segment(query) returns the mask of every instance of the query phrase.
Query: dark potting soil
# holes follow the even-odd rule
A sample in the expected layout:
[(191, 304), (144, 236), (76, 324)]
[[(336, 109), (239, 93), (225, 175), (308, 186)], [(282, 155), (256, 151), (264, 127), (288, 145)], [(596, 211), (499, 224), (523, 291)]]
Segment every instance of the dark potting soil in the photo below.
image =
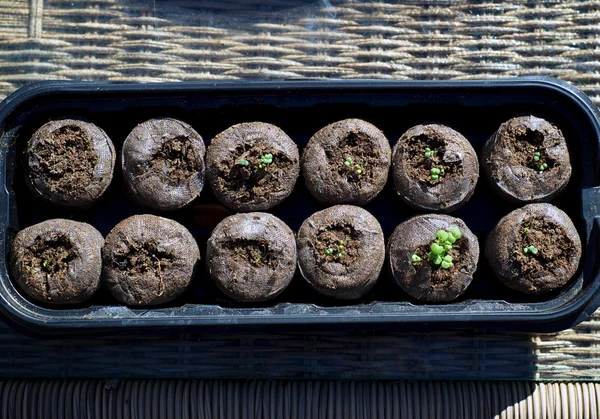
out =
[[(462, 161), (447, 162), (443, 161), (443, 157), (446, 150), (445, 146), (445, 142), (434, 133), (431, 135), (420, 135), (410, 138), (405, 145), (405, 155), (407, 159), (407, 172), (410, 177), (430, 185), (434, 185), (441, 182), (445, 179), (462, 176)], [(439, 177), (435, 180), (431, 178), (431, 168), (436, 168), (440, 169)], [(431, 153), (430, 157), (426, 157), (425, 152), (428, 147)]]
[(196, 156), (188, 138), (179, 136), (164, 142), (160, 150), (149, 163), (150, 170), (162, 175), (161, 177), (165, 178), (173, 183), (177, 184), (193, 175), (199, 169), (199, 156)]
[(68, 195), (74, 190), (83, 190), (90, 184), (94, 176), (94, 170), (99, 158), (95, 151), (93, 141), (85, 131), (76, 126), (62, 126), (50, 135), (40, 140), (29, 152), (37, 157), (41, 171), (31, 174), (36, 177), (42, 178), (53, 192)]
[(270, 269), (275, 269), (278, 265), (277, 260), (269, 249), (268, 240), (263, 240), (236, 239), (227, 242), (222, 246), (231, 254), (232, 258), (240, 262), (249, 264), (255, 267), (267, 267)]
[[(317, 263), (322, 264), (328, 262), (337, 262), (345, 266), (349, 266), (355, 263), (359, 258), (359, 253), (361, 250), (361, 244), (356, 231), (349, 223), (342, 223), (329, 226), (324, 229), (320, 230), (317, 234), (314, 247)], [(334, 250), (329, 255), (328, 249)]]

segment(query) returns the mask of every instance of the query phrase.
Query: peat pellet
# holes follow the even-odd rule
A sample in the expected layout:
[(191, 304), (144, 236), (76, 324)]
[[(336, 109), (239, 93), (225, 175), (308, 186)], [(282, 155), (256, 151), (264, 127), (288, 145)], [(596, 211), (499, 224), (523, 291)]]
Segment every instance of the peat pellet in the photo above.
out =
[(298, 147), (283, 130), (271, 124), (260, 122), (251, 122), (234, 125), (214, 137), (207, 150), (207, 179), (214, 194), (221, 203), (233, 211), (243, 212), (267, 210), (279, 204), (291, 194), (300, 171)]
[(199, 196), (205, 183), (205, 147), (202, 137), (188, 124), (171, 118), (158, 118), (144, 122), (133, 129), (124, 142), (122, 150), (122, 171), (133, 200), (142, 206), (158, 210), (174, 210), (184, 207)]
[(108, 234), (102, 251), (103, 263), (103, 279), (115, 299), (124, 304), (132, 306), (149, 306), (167, 303), (181, 294), (189, 285), (200, 257), (200, 253), (196, 242), (190, 232), (182, 225), (172, 220), (152, 215), (135, 215), (124, 220), (115, 226)]
[(466, 203), (473, 195), (479, 176), (479, 165), (476, 153), (468, 140), (458, 132), (446, 126), (438, 124), (416, 125), (406, 131), (395, 145), (393, 150), (392, 165), (392, 174), (395, 188), (400, 198), (411, 207), (422, 210), (449, 212), (457, 209)]
[(368, 292), (377, 281), (384, 262), (385, 254), (384, 236), (378, 221), (367, 211), (359, 207), (348, 205), (337, 205), (315, 213), (305, 220), (299, 229), (297, 238), (298, 254), (298, 265), (302, 275), (315, 290), (326, 296), (337, 299), (358, 299)]
[(27, 295), (40, 302), (52, 304), (74, 304), (83, 302), (92, 296), (99, 287), (102, 267), (101, 252), (104, 240), (101, 234), (89, 224), (63, 219), (51, 219), (24, 229), (17, 234), (12, 244), (10, 255), (10, 267), (14, 280)]
[(270, 214), (258, 212), (230, 215), (217, 225), (207, 243), (207, 266), (210, 276), (222, 292), (232, 299), (242, 302), (256, 302), (269, 300), (275, 298), (285, 290), (294, 276), (297, 257), (294, 234), (286, 224), (278, 218)]
[(582, 251), (580, 237), (573, 223), (566, 213), (551, 204), (537, 203), (527, 205), (510, 213), (501, 219), (489, 235), (486, 242), (485, 255), (497, 278), (508, 287), (526, 294), (539, 295), (560, 289), (571, 279), (578, 269)]
[(461, 219), (441, 214), (426, 214), (413, 217), (398, 225), (390, 238), (388, 245), (389, 261), (392, 274), (398, 285), (413, 298), (428, 302), (448, 302), (454, 300), (463, 294), (473, 279), (473, 275), (477, 268), (480, 251), (478, 240)]
[(381, 130), (369, 123), (359, 119), (346, 119), (326, 126), (312, 136), (302, 154), (301, 165), (306, 186), (314, 198), (325, 204), (366, 204), (375, 198), (382, 190), (387, 180), (391, 161), (391, 151), (389, 142)]
[(70, 119), (63, 119), (46, 123), (34, 133), (29, 141), (25, 152), (26, 170), (26, 182), (29, 189), (33, 194), (55, 204), (67, 207), (89, 207), (106, 191), (112, 181), (116, 155), (113, 143), (104, 131), (92, 123)]
[(535, 202), (548, 202), (560, 193), (567, 185), (570, 179), (572, 170), (569, 153), (565, 139), (561, 131), (556, 127), (543, 119), (532, 116), (524, 116), (511, 119), (504, 123), (500, 127), (485, 143), (482, 154), (482, 163), (486, 176), (495, 191), (507, 200), (523, 204)]

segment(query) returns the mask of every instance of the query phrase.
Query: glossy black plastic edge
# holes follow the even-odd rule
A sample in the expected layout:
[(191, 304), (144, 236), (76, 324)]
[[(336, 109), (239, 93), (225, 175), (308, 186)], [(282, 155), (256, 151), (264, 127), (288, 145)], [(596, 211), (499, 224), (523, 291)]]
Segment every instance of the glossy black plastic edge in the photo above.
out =
[[(537, 332), (551, 332), (566, 329), (587, 319), (600, 305), (600, 281), (596, 257), (597, 248), (600, 243), (600, 220), (597, 208), (600, 204), (600, 187), (582, 189), (582, 202), (589, 246), (586, 262), (594, 276), (591, 284), (575, 299), (550, 310), (539, 311), (535, 310), (514, 312), (491, 309), (485, 312), (469, 313), (464, 310), (445, 314), (425, 305), (420, 312), (408, 313), (399, 312), (359, 314), (355, 307), (319, 307), (318, 311), (328, 314), (304, 314), (301, 307), (316, 307), (311, 304), (279, 304), (279, 314), (259, 315), (227, 315), (227, 310), (212, 306), (216, 313), (194, 316), (194, 305), (161, 310), (180, 312), (172, 315), (148, 318), (136, 316), (124, 317), (110, 311), (128, 311), (125, 307), (103, 307), (87, 318), (73, 315), (69, 310), (54, 310), (38, 307), (37, 312), (27, 309), (15, 299), (15, 289), (8, 276), (5, 256), (0, 259), (0, 311), (17, 327), (40, 334), (92, 331), (117, 331), (147, 328), (211, 328), (218, 327), (237, 328), (294, 326), (301, 329), (327, 327), (374, 328), (431, 329), (455, 327), (472, 327)], [(318, 89), (380, 90), (384, 89), (413, 88), (431, 89), (478, 88), (509, 86), (535, 87), (553, 90), (563, 95), (588, 116), (596, 138), (600, 138), (599, 111), (587, 96), (568, 83), (550, 77), (524, 77), (511, 79), (453, 81), (321, 80), (192, 82), (149, 84), (54, 81), (37, 82), (23, 87), (10, 95), (0, 105), (0, 133), (8, 116), (18, 107), (44, 94), (57, 92), (86, 93), (97, 91), (109, 91), (115, 93), (201, 91), (209, 89), (242, 91), (259, 89), (263, 91)], [(7, 230), (14, 216), (6, 187), (6, 156), (8, 148), (3, 139), (0, 154), (0, 197), (0, 237), (6, 237)], [(0, 239), (0, 255), (6, 255), (6, 242)], [(599, 156), (600, 144), (597, 140), (593, 146)], [(394, 305), (394, 303), (372, 303), (371, 307), (378, 305)]]

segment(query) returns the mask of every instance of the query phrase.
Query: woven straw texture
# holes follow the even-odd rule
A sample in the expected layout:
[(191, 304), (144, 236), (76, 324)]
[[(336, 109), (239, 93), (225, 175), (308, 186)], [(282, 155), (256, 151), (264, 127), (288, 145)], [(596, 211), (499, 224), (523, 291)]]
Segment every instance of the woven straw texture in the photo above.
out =
[[(319, 77), (410, 79), (456, 79), (548, 75), (570, 81), (600, 103), (600, 1), (560, 2), (463, 2), (459, 1), (215, 0), (147, 1), (133, 0), (0, 0), (0, 98), (29, 81), (52, 79), (115, 81), (147, 81)], [(554, 335), (535, 335), (474, 331), (405, 334), (400, 332), (378, 333), (353, 332), (244, 334), (183, 334), (173, 337), (143, 336), (99, 337), (39, 341), (20, 334), (0, 323), (0, 374), (6, 376), (232, 378), (371, 378), (600, 379), (600, 313), (576, 328)], [(593, 386), (569, 387), (545, 386), (541, 394), (572, 394), (589, 394)], [(315, 388), (315, 394), (329, 394), (325, 387)], [(25, 391), (31, 383), (14, 388), (13, 392)], [(284, 391), (267, 383), (270, 392)], [(415, 384), (412, 391), (424, 391)], [(211, 392), (213, 400), (223, 401)]]
[(481, 418), (557, 418), (588, 419), (597, 418), (600, 404), (600, 384), (586, 383), (561, 383), (535, 384), (528, 382), (430, 382), (394, 383), (385, 382), (281, 381), (205, 381), (145, 380), (104, 382), (87, 380), (39, 381), (0, 381), (0, 393), (4, 407), (0, 415), (2, 419), (45, 417), (49, 419), (80, 418), (237, 418), (242, 419), (257, 418), (322, 418), (326, 419), (393, 418), (419, 419), (442, 418), (454, 419)]

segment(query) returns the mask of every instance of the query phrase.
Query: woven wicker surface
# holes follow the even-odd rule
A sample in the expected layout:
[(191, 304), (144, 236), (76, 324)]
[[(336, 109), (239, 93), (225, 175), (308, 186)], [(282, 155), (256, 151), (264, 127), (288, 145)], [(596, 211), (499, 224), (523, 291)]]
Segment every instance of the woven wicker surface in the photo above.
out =
[[(320, 77), (415, 79), (483, 78), (525, 75), (551, 75), (571, 82), (600, 104), (600, 1), (525, 3), (510, 2), (406, 1), (197, 0), (179, 1), (104, 0), (0, 0), (0, 98), (29, 81), (52, 79), (115, 81), (140, 81)], [(174, 338), (143, 336), (36, 341), (0, 324), (0, 374), (7, 376), (116, 377), (377, 378), (600, 379), (600, 312), (577, 328), (553, 335), (535, 335), (474, 331), (406, 334), (400, 333), (311, 333), (178, 335)]]
[(1, 419), (42, 417), (52, 419), (81, 417), (90, 418), (225, 418), (315, 418), (340, 419), (377, 418), (385, 419), (398, 418), (415, 419), (446, 418), (450, 419), (483, 418), (550, 418), (595, 419), (600, 405), (600, 384), (586, 383), (559, 383), (535, 384), (528, 382), (430, 382), (394, 383), (387, 382), (279, 381), (191, 381), (161, 380), (109, 381), (74, 380), (62, 381), (0, 381), (0, 394), (3, 404)]

